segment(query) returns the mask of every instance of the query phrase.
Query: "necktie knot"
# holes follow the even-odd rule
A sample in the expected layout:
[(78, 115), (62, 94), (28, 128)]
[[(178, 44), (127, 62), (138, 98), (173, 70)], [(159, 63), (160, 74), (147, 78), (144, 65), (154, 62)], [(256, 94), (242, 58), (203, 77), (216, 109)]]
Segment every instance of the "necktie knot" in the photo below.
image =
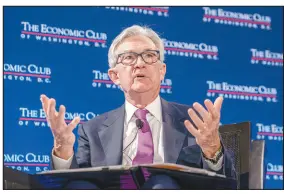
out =
[(137, 118), (142, 120), (146, 120), (146, 115), (149, 111), (145, 109), (137, 109), (134, 114), (135, 114), (135, 115)]

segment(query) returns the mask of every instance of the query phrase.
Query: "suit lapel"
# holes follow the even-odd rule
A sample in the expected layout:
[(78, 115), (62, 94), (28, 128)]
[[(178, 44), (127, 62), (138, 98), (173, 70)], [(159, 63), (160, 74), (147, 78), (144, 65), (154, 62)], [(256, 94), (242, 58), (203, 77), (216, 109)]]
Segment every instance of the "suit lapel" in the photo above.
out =
[[(188, 133), (184, 132), (183, 119), (182, 115), (179, 115), (170, 104), (161, 98), (162, 111), (163, 125), (163, 138), (164, 152), (165, 160), (164, 158), (165, 163), (177, 163), (178, 157), (183, 145), (185, 138), (187, 134)], [(175, 117), (171, 116), (175, 114)]]
[[(186, 137), (188, 137), (189, 133), (185, 128), (183, 122), (186, 118), (184, 115), (175, 110), (175, 108), (168, 102), (161, 98), (162, 113), (163, 127), (163, 134), (164, 156), (164, 163), (177, 163), (178, 158), (182, 148)], [(123, 136), (124, 128), (125, 107), (124, 105), (119, 108), (109, 113), (108, 114), (100, 129), (98, 133), (102, 147), (104, 151), (105, 155), (105, 165), (122, 165)], [(196, 143), (189, 143), (188, 145)], [(187, 147), (193, 147), (192, 146)]]
[(124, 105), (119, 108), (108, 114), (100, 129), (100, 131), (98, 132), (101, 144), (105, 154), (105, 160), (106, 165), (121, 165), (122, 163), (122, 151), (123, 141), (124, 121), (125, 109)]

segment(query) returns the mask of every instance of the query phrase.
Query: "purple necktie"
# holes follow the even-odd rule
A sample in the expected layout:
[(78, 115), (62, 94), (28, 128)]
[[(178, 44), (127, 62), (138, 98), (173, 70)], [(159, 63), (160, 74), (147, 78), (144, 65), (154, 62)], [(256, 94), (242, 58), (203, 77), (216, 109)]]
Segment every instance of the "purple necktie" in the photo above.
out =
[(138, 144), (137, 153), (135, 157), (132, 162), (133, 165), (142, 164), (149, 164), (153, 163), (154, 153), (153, 140), (151, 130), (148, 122), (146, 119), (146, 115), (148, 112), (147, 110), (137, 109), (135, 113), (134, 112), (135, 116), (143, 122), (143, 127), (140, 129), (138, 129)]

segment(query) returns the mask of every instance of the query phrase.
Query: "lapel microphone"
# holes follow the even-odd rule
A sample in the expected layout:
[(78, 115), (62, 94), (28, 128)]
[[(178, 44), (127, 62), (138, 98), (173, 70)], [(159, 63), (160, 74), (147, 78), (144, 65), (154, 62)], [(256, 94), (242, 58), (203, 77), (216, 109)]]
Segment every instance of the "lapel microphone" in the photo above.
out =
[(140, 119), (136, 119), (136, 125), (138, 129), (141, 129), (143, 126), (143, 121)]
[[(144, 123), (143, 122), (141, 119), (136, 119), (136, 121), (135, 122), (138, 129), (136, 132), (135, 136), (129, 144), (123, 149), (123, 154), (125, 150), (132, 144), (136, 137), (138, 133), (138, 130), (142, 128), (143, 128)], [(131, 159), (131, 158), (125, 153), (127, 157)]]

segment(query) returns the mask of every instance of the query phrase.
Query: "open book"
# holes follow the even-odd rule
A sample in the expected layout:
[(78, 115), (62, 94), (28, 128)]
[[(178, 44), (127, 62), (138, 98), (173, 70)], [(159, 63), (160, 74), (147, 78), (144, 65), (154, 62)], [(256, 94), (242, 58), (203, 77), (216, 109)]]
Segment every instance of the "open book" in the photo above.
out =
[(159, 174), (164, 174), (176, 179), (181, 186), (186, 189), (201, 189), (204, 187), (214, 189), (219, 187), (229, 189), (233, 187), (235, 181), (233, 179), (229, 179), (224, 176), (208, 170), (190, 167), (181, 165), (166, 163), (162, 163), (160, 164), (151, 164), (127, 166), (120, 165), (116, 166), (108, 166), (84, 168), (61, 170), (52, 170), (39, 173), (35, 175), (36, 180), (46, 189), (50, 188), (51, 189), (61, 188), (66, 182), (74, 180), (85, 180), (96, 183), (100, 188), (115, 189), (138, 189), (142, 187), (145, 182), (152, 176)]
[(145, 168), (152, 168), (170, 170), (177, 171), (194, 173), (198, 174), (202, 174), (210, 176), (217, 176), (225, 178), (225, 175), (218, 174), (215, 172), (203, 169), (190, 167), (182, 165), (175, 164), (169, 163), (157, 163), (155, 164), (136, 165), (128, 166), (119, 165), (115, 166), (109, 166), (95, 167), (85, 168), (58, 170), (53, 170), (41, 172), (38, 174), (44, 174), (63, 173), (70, 173), (83, 172), (87, 172), (106, 171), (104, 170), (113, 171), (119, 171), (123, 170), (124, 171), (134, 169), (138, 167)]

